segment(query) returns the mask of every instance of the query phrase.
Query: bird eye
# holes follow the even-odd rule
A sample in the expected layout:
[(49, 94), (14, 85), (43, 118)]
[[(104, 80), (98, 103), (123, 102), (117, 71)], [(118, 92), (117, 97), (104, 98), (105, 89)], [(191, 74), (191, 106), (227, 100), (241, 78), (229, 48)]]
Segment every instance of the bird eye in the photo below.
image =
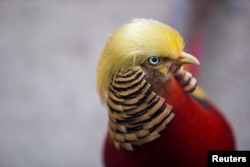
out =
[(160, 62), (160, 58), (156, 56), (151, 56), (153, 57), (149, 57), (148, 62), (152, 65), (156, 65)]

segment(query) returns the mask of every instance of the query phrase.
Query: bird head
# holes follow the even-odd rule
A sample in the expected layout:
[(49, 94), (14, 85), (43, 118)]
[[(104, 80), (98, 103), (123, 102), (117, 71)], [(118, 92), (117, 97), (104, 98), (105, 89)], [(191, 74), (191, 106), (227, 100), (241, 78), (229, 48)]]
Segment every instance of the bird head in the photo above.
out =
[(184, 64), (190, 63), (199, 64), (199, 61), (193, 56), (183, 51), (184, 47), (184, 41), (180, 34), (175, 30), (169, 26), (157, 21), (150, 19), (134, 19), (130, 23), (123, 25), (112, 34), (108, 40), (103, 50), (98, 64), (97, 75), (97, 88), (102, 101), (106, 100), (108, 87), (118, 72), (132, 68), (137, 66), (141, 67), (146, 75), (146, 80), (153, 85), (157, 83), (163, 83), (167, 82), (178, 68)]

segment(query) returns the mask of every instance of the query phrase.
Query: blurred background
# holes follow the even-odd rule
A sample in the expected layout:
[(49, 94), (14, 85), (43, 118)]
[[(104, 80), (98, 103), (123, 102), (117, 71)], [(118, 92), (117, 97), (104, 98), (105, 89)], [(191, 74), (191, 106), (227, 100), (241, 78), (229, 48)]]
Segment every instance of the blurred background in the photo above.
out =
[(250, 83), (249, 70), (250, 54), (250, 2), (246, 0), (235, 1), (231, 0), (222, 0), (218, 2), (214, 0), (140, 0), (136, 1), (94, 0), (0, 0), (0, 167), (97, 167), (101, 166), (101, 148), (106, 128), (107, 116), (106, 109), (100, 103), (96, 90), (95, 84), (96, 66), (98, 58), (109, 35), (122, 24), (128, 22), (135, 17), (152, 18), (169, 24), (181, 32), (187, 41), (186, 50), (197, 56), (201, 61), (197, 75), (200, 83), (214, 103), (219, 107), (230, 122), (234, 130), (237, 141), (237, 149), (242, 150), (250, 150), (250, 91), (248, 87)]

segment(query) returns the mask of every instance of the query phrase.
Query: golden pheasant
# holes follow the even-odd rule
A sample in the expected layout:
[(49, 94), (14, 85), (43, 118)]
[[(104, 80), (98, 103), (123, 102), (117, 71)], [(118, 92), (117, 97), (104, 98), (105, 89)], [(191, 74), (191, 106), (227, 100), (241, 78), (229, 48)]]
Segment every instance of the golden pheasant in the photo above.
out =
[(182, 65), (191, 63), (199, 65), (199, 61), (193, 56), (183, 51), (184, 47), (184, 41), (180, 34), (175, 30), (169, 26), (151, 19), (135, 19), (130, 23), (123, 25), (111, 35), (106, 44), (99, 60), (97, 72), (97, 87), (101, 100), (107, 107), (109, 121), (107, 137), (105, 141), (103, 152), (104, 164), (108, 167), (154, 167), (173, 166), (200, 167), (207, 166), (207, 155), (209, 150), (235, 150), (235, 144), (231, 128), (225, 119), (218, 110), (207, 98), (199, 86), (197, 86), (197, 80)]

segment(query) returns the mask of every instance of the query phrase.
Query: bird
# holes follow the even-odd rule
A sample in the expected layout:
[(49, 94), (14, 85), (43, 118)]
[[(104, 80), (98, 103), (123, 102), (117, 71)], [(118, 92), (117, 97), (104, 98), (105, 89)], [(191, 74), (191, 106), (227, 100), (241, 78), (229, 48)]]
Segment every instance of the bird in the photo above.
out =
[(135, 18), (128, 23), (121, 25), (108, 39), (101, 53), (97, 66), (97, 91), (100, 97), (101, 103), (106, 106), (108, 120), (107, 125), (107, 134), (104, 140), (102, 154), (104, 167), (177, 167), (182, 166), (191, 167), (202, 167), (208, 165), (208, 151), (215, 150), (236, 150), (234, 135), (229, 123), (222, 113), (210, 100), (198, 83), (196, 78), (192, 76), (192, 72), (186, 69), (186, 64), (194, 64), (199, 65), (200, 63), (196, 57), (184, 51), (185, 44), (182, 36), (172, 27), (163, 23), (153, 19)]

